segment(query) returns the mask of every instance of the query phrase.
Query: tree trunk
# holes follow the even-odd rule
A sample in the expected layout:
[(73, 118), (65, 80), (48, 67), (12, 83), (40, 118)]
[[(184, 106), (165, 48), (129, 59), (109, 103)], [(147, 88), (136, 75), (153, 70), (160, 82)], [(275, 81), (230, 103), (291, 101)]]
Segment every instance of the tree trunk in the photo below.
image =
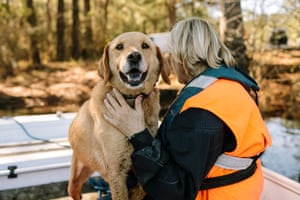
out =
[(57, 27), (56, 37), (57, 35), (56, 55), (56, 59), (59, 61), (63, 61), (65, 58), (65, 51), (64, 34), (65, 29), (64, 14), (64, 0), (58, 0), (58, 5), (57, 18), (56, 29)]
[[(5, 78), (5, 77), (13, 75), (14, 70), (13, 69), (14, 62), (15, 60), (13, 57), (12, 49), (8, 48), (7, 49), (7, 44), (2, 44), (2, 47), (0, 47), (0, 78)], [(8, 14), (9, 17), (6, 17), (1, 20), (4, 20), (8, 25), (11, 16), (9, 0), (7, 0), (4, 2), (3, 0), (0, 6), (0, 9), (2, 5), (3, 7)]]
[(93, 38), (91, 22), (90, 9), (90, 0), (84, 0), (84, 8), (85, 26), (84, 40), (85, 42), (84, 49), (82, 50), (82, 54), (83, 58), (87, 58), (91, 56), (92, 52), (91, 47), (91, 45), (95, 45), (93, 43)]
[(244, 36), (244, 32), (243, 21), (240, 3), (240, 0), (222, 0), (221, 3), (222, 16), (220, 24), (220, 27), (221, 37), (225, 44), (231, 51), (237, 63), (237, 67), (241, 69), (243, 71), (247, 73), (249, 72), (248, 68), (249, 64), (249, 59), (247, 55), (247, 51), (243, 36)]
[(176, 0), (165, 0), (165, 4), (167, 8), (168, 12), (169, 22), (169, 28), (171, 28), (174, 24), (176, 21), (176, 10), (175, 3), (176, 5)]
[(72, 26), (72, 56), (74, 59), (78, 59), (80, 56), (80, 44), (79, 39), (80, 35), (79, 24), (79, 11), (78, 0), (72, 0), (72, 17), (73, 21)]
[(92, 29), (91, 23), (90, 8), (90, 0), (84, 0), (84, 9), (85, 23), (86, 21), (85, 26), (85, 36), (86, 42), (92, 42), (92, 36), (93, 38)]
[(110, 2), (109, 0), (104, 0), (104, 3), (102, 0), (100, 5), (103, 10), (103, 14), (101, 24), (102, 30), (102, 34), (100, 34), (100, 47), (99, 51), (101, 55), (102, 53), (102, 51), (104, 47), (106, 42), (105, 39), (106, 41), (105, 35), (106, 37), (107, 27), (108, 11), (108, 7)]
[[(30, 37), (31, 42), (30, 40), (32, 51), (32, 59), (33, 65), (38, 66), (42, 65), (41, 64), (41, 62), (40, 55), (38, 45), (38, 39), (37, 37), (38, 35), (35, 31)], [(34, 28), (37, 26), (37, 21), (34, 8), (33, 0), (26, 0), (26, 5), (28, 9), (29, 11), (30, 9), (30, 13), (27, 19), (27, 20), (33, 29)]]
[(51, 0), (47, 0), (46, 4), (46, 8), (47, 24), (47, 29), (48, 33), (52, 33), (51, 23), (52, 23), (51, 8)]

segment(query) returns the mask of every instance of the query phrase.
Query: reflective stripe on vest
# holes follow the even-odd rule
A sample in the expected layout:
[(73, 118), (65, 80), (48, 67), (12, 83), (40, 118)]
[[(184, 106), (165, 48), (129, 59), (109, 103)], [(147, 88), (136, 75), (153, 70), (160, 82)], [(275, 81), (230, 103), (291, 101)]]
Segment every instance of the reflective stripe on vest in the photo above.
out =
[(190, 87), (194, 87), (204, 89), (210, 85), (217, 80), (217, 78), (209, 76), (203, 75), (200, 76), (190, 82), (186, 87), (186, 88)]
[(216, 166), (226, 169), (230, 169), (239, 170), (245, 169), (247, 168), (252, 164), (253, 160), (252, 158), (244, 158), (236, 157), (224, 154), (221, 154), (217, 159), (217, 160), (215, 163)]
[[(240, 170), (248, 168), (251, 164), (252, 164), (253, 160), (252, 158), (244, 158), (236, 157), (224, 154), (221, 154), (215, 163), (215, 165), (223, 168), (226, 169)], [(186, 88), (191, 87), (197, 88), (201, 88), (202, 90), (206, 88), (217, 80), (217, 78), (209, 76), (203, 75), (200, 76), (190, 82), (186, 87)]]

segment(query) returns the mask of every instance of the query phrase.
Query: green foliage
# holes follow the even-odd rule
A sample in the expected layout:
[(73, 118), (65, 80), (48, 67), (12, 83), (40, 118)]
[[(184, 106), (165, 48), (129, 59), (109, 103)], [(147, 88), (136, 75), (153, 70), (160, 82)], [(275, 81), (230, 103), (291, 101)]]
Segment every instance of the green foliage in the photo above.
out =
[[(179, 0), (90, 0), (91, 9), (88, 14), (89, 21), (84, 14), (84, 2), (79, 0), (80, 39), (80, 47), (84, 50), (89, 51), (82, 57), (92, 59), (99, 58), (106, 43), (122, 32), (131, 31), (140, 31), (148, 34), (168, 31), (170, 27), (170, 14), (168, 11), (167, 3), (176, 7), (176, 21), (189, 16), (200, 16), (208, 19), (215, 27), (218, 31), (218, 19), (214, 19), (209, 17), (211, 13), (208, 13), (206, 1), (202, 0), (185, 1)], [(26, 8), (25, 0), (17, 1), (3, 1), (0, 4), (0, 67), (9, 69), (8, 71), (17, 66), (18, 61), (25, 60), (30, 60), (31, 51), (30, 42), (31, 35), (37, 38), (41, 56), (44, 63), (55, 59), (56, 51), (56, 30), (57, 8), (57, 1), (39, 0), (33, 0), (34, 4), (34, 11), (37, 18), (37, 25), (33, 28), (28, 22), (27, 18), (32, 11)], [(260, 15), (250, 11), (243, 13), (244, 17), (246, 36), (248, 43), (248, 50), (256, 51), (265, 48), (268, 42), (272, 28), (285, 28), (289, 38), (289, 43), (293, 44), (300, 35), (300, 7), (299, 0), (283, 0), (282, 8), (280, 13), (269, 15), (263, 13)], [(65, 0), (64, 3), (65, 10), (64, 14), (65, 26), (64, 39), (66, 60), (71, 59), (72, 36), (72, 0)], [(85, 37), (86, 23), (91, 23), (92, 35), (88, 41)], [(264, 1), (254, 0), (258, 4), (262, 4)], [(109, 3), (106, 11), (105, 7), (105, 2)], [(215, 9), (219, 9), (215, 4), (211, 6)]]
[[(106, 43), (122, 32), (133, 31), (140, 31), (147, 34), (168, 31), (170, 27), (169, 14), (166, 5), (166, 0), (90, 0), (91, 8), (88, 14), (93, 32), (88, 44), (85, 36), (87, 19), (85, 18), (83, 1), (79, 1), (80, 39), (82, 49), (88, 49), (89, 53), (85, 55), (92, 59), (99, 58)], [(32, 51), (30, 43), (32, 36), (38, 40), (38, 47), (43, 63), (53, 60), (55, 60), (56, 50), (56, 30), (57, 8), (57, 1), (37, 0), (33, 0), (34, 6), (34, 10), (37, 20), (37, 25), (33, 27), (29, 24), (27, 18), (34, 11), (26, 8), (25, 0), (19, 1), (6, 1), (9, 2), (0, 4), (0, 67), (9, 68), (16, 65), (17, 61), (30, 60), (31, 51)], [(193, 1), (193, 3), (184, 4), (178, 0), (169, 2), (177, 3), (177, 20), (186, 17), (194, 15), (201, 16), (208, 16), (206, 10), (201, 1)], [(72, 28), (72, 0), (65, 0), (64, 3), (65, 10), (64, 14), (65, 28), (64, 38), (66, 59), (71, 59), (70, 50), (72, 46), (71, 32)], [(106, 11), (104, 6), (106, 1), (109, 3)]]
[(17, 67), (17, 60), (25, 54), (26, 50), (26, 44), (23, 43), (24, 39), (21, 35), (23, 33), (23, 29), (21, 29), (22, 16), (17, 12), (12, 12), (20, 8), (20, 4), (17, 3), (13, 5), (6, 4), (2, 3), (4, 4), (0, 4), (0, 73), (0, 77), (4, 77), (13, 73), (13, 69)]

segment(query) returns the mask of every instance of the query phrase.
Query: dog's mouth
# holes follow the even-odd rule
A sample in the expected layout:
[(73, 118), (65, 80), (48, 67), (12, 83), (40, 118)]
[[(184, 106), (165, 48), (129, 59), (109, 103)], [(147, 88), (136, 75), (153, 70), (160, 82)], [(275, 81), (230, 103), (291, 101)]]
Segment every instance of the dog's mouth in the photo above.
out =
[(120, 71), (119, 73), (122, 80), (124, 82), (128, 84), (133, 87), (136, 86), (140, 85), (146, 78), (147, 74), (147, 70), (146, 72), (142, 72), (139, 70), (135, 68), (133, 70), (132, 68), (129, 72), (125, 73), (124, 73)]

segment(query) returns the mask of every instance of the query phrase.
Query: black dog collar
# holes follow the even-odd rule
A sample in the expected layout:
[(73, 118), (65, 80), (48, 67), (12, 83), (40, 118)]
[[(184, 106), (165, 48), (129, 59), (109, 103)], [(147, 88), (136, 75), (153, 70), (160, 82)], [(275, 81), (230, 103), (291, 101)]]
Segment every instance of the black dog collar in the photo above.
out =
[(148, 94), (142, 93), (141, 94), (135, 95), (130, 95), (122, 94), (128, 104), (133, 108), (134, 108), (135, 100), (138, 96), (142, 95), (143, 99), (149, 96)]

